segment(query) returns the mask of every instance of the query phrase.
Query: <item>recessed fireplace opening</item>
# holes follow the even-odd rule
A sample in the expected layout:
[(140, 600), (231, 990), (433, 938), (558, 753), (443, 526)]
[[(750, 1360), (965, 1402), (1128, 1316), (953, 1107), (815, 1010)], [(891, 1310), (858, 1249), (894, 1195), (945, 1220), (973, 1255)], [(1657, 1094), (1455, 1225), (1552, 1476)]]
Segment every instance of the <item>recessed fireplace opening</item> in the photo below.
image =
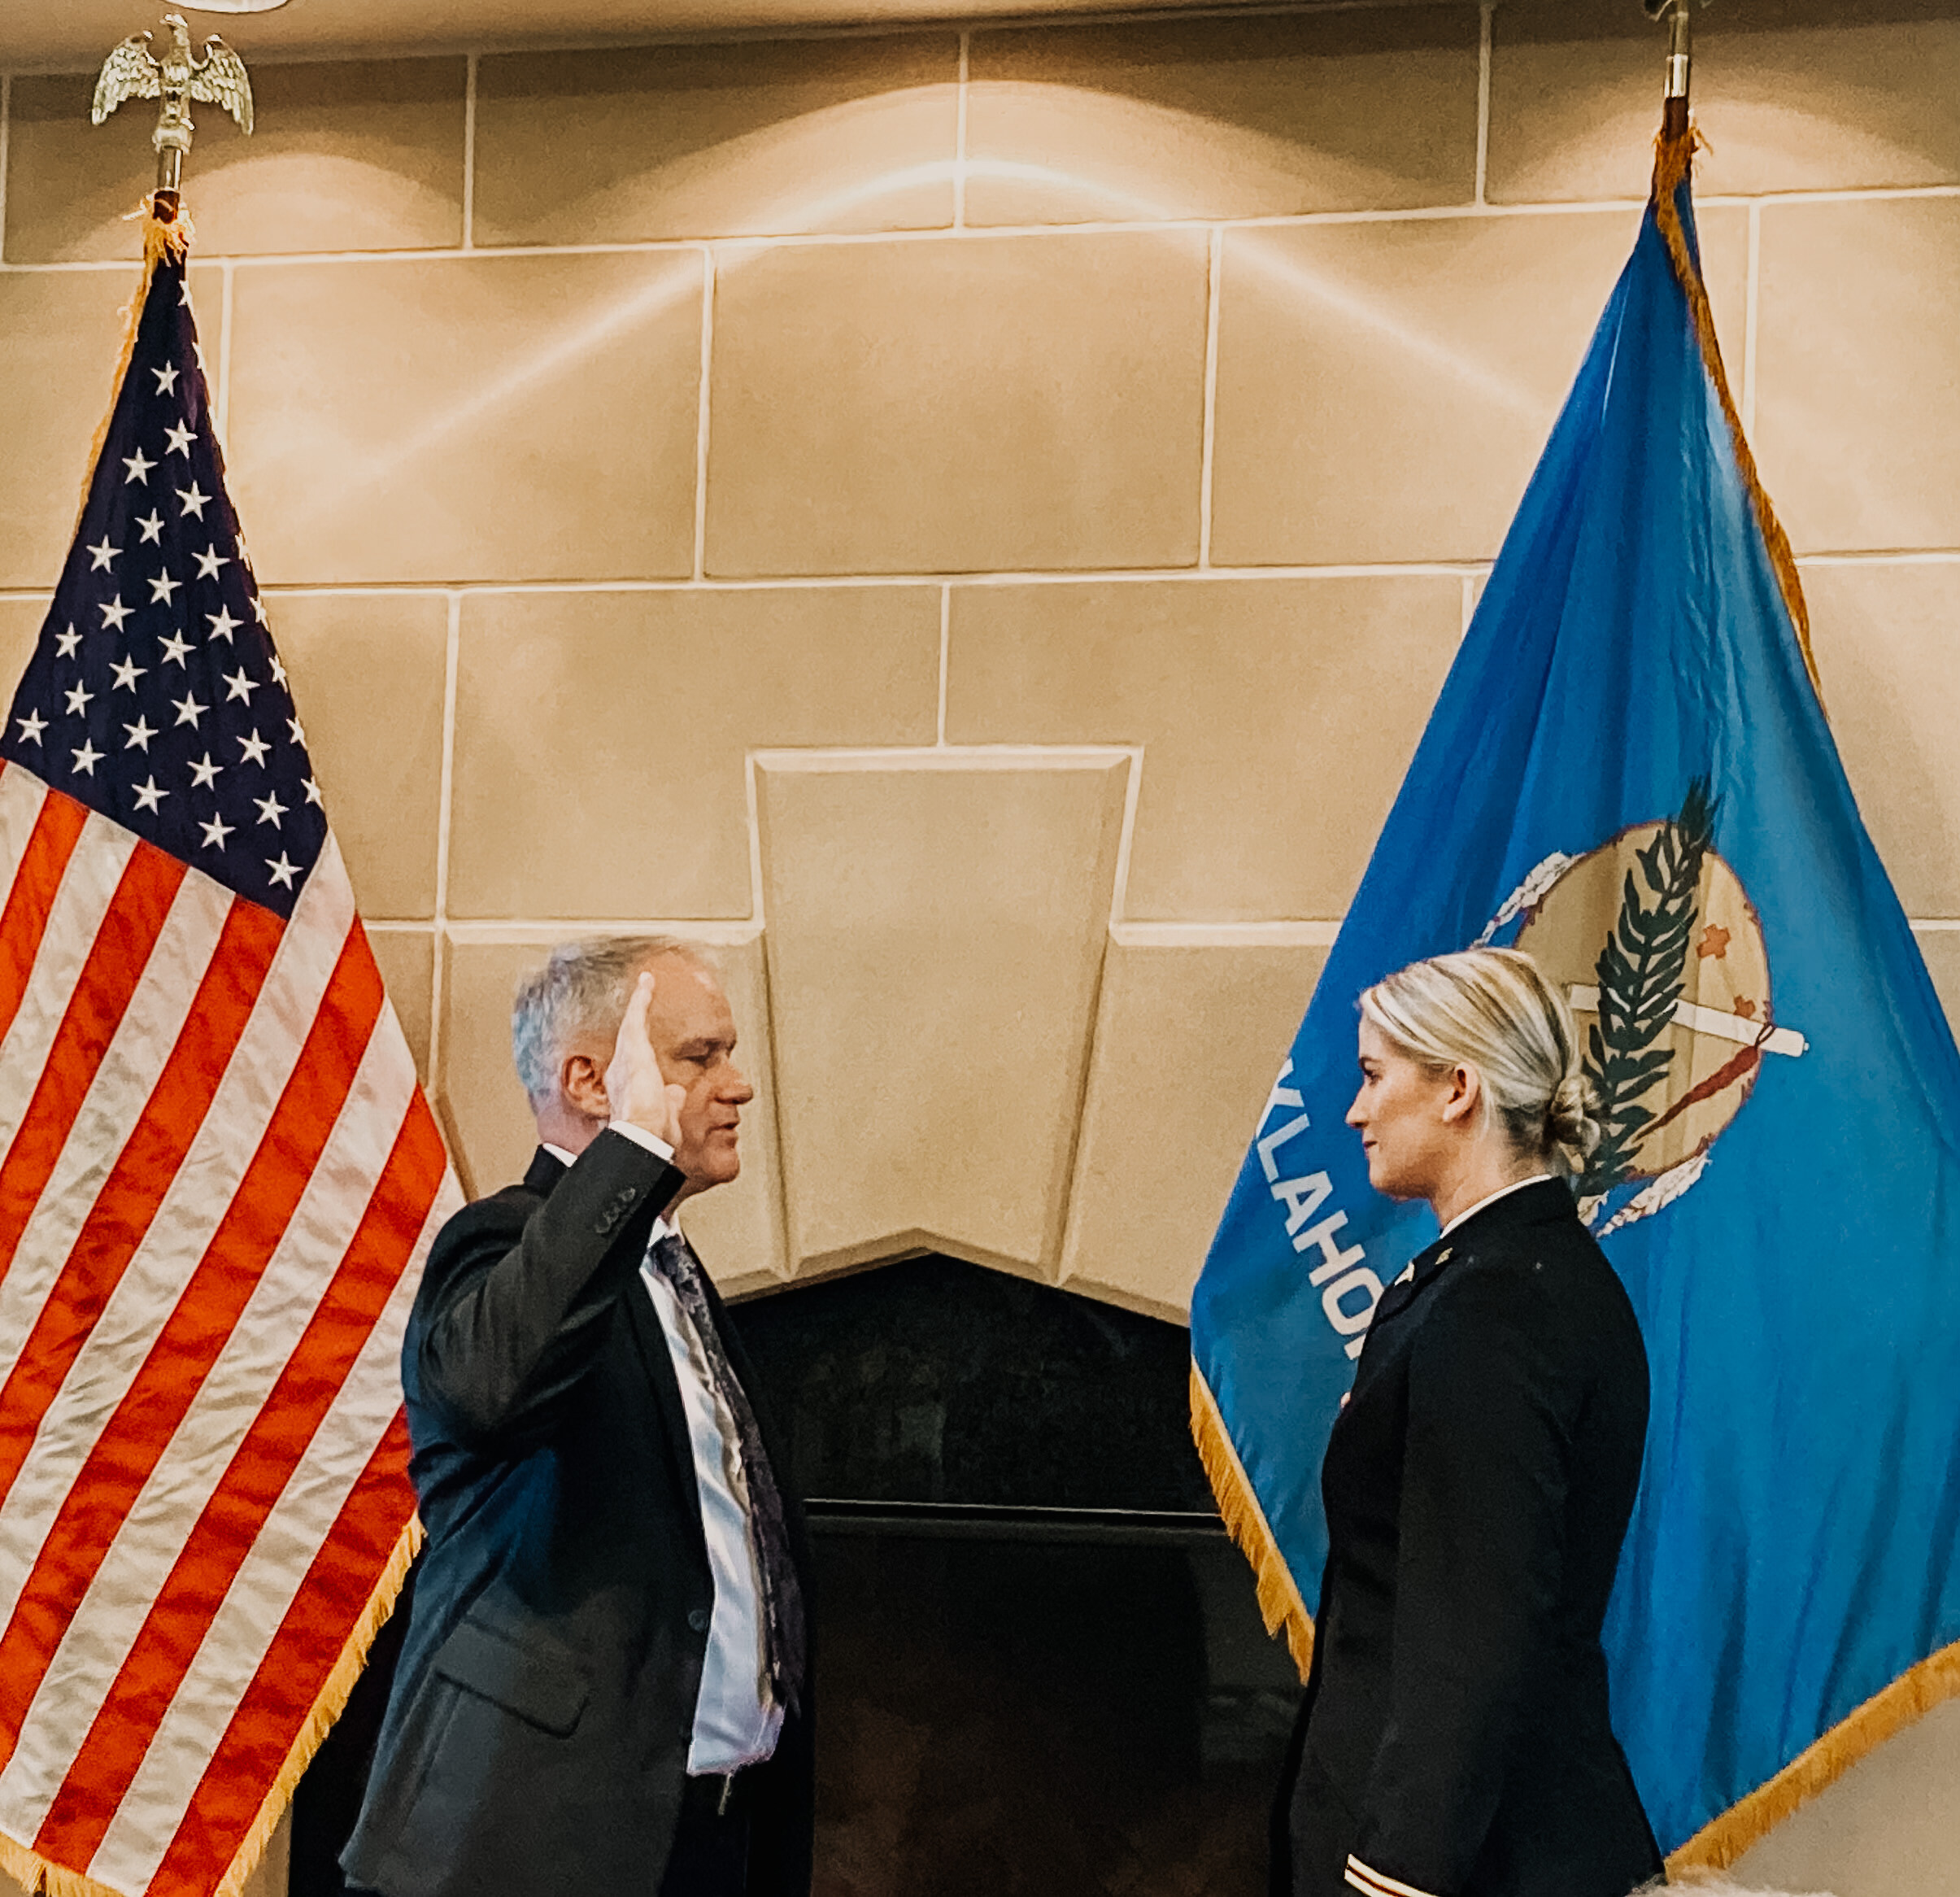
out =
[(1265, 1889), (1267, 1818), (1300, 1688), (1287, 1653), (1261, 1629), (1249, 1569), (1226, 1539), (1187, 1431), (1187, 1332), (1181, 1327), (948, 1258), (931, 1256), (787, 1291), (739, 1306), (736, 1319), (790, 1444), (792, 1481), (808, 1498), (817, 1551), (821, 1674), (817, 1897), (1256, 1897)]

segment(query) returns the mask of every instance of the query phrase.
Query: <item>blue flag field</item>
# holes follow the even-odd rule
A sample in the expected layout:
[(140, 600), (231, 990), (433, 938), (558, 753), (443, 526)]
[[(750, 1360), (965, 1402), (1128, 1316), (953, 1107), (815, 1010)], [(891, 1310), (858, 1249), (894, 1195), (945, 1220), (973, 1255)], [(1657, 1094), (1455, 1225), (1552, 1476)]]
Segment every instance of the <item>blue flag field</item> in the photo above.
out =
[(1344, 1113), (1354, 1093), (1358, 992), (1410, 960), (1483, 941), (1529, 949), (1570, 997), (1604, 1108), (1605, 1139), (1579, 1189), (1582, 1210), (1634, 1299), (1650, 1354), (1653, 1399), (1644, 1473), (1606, 1627), (1616, 1728), (1671, 1864), (1725, 1864), (1838, 1772), (1960, 1683), (1960, 1054), (1897, 897), (1859, 817), (1810, 674), (1797, 578), (1728, 402), (1697, 271), (1685, 138), (1662, 146), (1653, 202), (1511, 530), (1256, 1133), (1193, 1298), (1194, 1425), (1226, 1515), (1257, 1568), (1270, 1625), (1285, 1625), (1304, 1671), (1325, 1546), (1320, 1459), (1378, 1297), (1435, 1230), (1430, 1212), (1376, 1196)]

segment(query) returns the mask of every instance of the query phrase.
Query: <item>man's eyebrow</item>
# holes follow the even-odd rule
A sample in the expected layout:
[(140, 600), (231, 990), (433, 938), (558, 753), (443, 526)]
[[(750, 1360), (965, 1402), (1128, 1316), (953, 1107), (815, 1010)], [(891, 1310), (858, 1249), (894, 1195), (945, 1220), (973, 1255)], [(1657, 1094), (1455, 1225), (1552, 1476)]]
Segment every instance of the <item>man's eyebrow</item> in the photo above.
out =
[(677, 1043), (673, 1050), (677, 1058), (691, 1058), (721, 1051), (732, 1051), (735, 1043), (734, 1036), (699, 1036)]

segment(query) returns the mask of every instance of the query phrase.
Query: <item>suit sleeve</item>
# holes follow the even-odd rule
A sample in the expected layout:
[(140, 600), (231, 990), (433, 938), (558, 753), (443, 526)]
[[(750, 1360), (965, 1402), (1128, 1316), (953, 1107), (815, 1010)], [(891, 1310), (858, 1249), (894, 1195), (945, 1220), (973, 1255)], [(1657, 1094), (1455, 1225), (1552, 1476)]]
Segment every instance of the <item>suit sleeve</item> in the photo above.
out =
[(1452, 1897), (1464, 1886), (1496, 1813), (1517, 1732), (1560, 1600), (1570, 1436), (1548, 1302), (1526, 1275), (1483, 1271), (1448, 1288), (1412, 1347), (1392, 1659), (1390, 1712), (1362, 1799), (1347, 1882), (1369, 1897)]
[(458, 1443), (478, 1450), (507, 1450), (529, 1446), (548, 1435), (556, 1414), (590, 1367), (608, 1334), (614, 1306), (638, 1273), (651, 1223), (684, 1183), (680, 1171), (642, 1146), (609, 1131), (601, 1133), (514, 1235), (494, 1201), (467, 1209), (437, 1241), (406, 1345), (405, 1380), (414, 1397), (433, 1411)]

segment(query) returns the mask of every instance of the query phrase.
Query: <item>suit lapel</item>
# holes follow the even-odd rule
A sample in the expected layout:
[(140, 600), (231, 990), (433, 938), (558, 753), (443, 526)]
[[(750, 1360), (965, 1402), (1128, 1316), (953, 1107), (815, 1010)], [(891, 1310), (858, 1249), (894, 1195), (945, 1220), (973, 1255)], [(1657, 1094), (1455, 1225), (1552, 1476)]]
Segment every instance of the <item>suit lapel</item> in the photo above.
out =
[[(623, 1299), (627, 1324), (660, 1424), (656, 1433), (664, 1440), (675, 1480), (689, 1502), (689, 1517), (697, 1523), (701, 1520), (698, 1481), (694, 1463), (691, 1434), (666, 1335), (644, 1283), (637, 1276)], [(568, 1171), (564, 1163), (539, 1146), (523, 1181), (527, 1187), (547, 1198)]]

